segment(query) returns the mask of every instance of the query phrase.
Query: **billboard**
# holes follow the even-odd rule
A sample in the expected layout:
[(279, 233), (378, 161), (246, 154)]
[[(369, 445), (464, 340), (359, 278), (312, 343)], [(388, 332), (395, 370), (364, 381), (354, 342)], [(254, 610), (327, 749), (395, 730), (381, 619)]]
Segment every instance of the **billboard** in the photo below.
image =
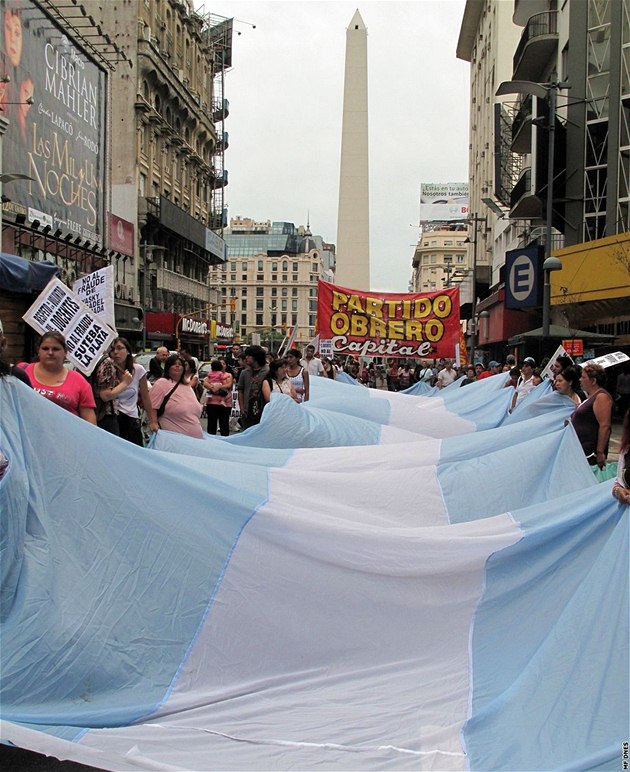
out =
[(422, 183), (420, 187), (420, 222), (450, 222), (466, 220), (469, 215), (468, 183)]
[(455, 287), (432, 293), (394, 293), (364, 292), (333, 285), (319, 280), (318, 285), (318, 302), (317, 329), (321, 344), (325, 341), (332, 341), (332, 350), (336, 354), (409, 358), (422, 357), (453, 357), (460, 339), (459, 290)]
[(32, 0), (0, 0), (1, 25), (0, 62), (0, 108), (9, 125), (3, 140), (3, 169), (5, 173), (24, 173), (33, 179), (13, 182), (4, 192), (11, 200), (3, 209), (52, 225), (52, 229), (74, 234), (101, 246), (104, 240), (105, 171), (106, 75)]

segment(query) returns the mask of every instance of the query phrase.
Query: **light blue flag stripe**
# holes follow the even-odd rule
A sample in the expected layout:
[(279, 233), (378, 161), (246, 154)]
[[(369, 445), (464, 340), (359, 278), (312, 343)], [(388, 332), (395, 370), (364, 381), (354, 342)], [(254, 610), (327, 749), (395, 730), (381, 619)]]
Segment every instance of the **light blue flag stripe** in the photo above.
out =
[(471, 717), (463, 731), (471, 770), (619, 769), (621, 764), (621, 741), (627, 737), (630, 720), (628, 695), (629, 555), (628, 510), (611, 498), (607, 483), (518, 511), (518, 521), (525, 534), (520, 542), (493, 555), (488, 562), (485, 594), (476, 614), (471, 644), (473, 689), (471, 703)]
[[(106, 726), (132, 722), (154, 711), (164, 698), (204, 618), (243, 527), (268, 497), (267, 469), (251, 466), (237, 484), (214, 477), (210, 491), (205, 480), (191, 473), (187, 459), (170, 456), (167, 464), (156, 465), (154, 455), (78, 420), (13, 379), (0, 379), (0, 445), (11, 459), (10, 469), (0, 483), (0, 497), (4, 513), (1, 537), (3, 582), (2, 689), (3, 719), (37, 725), (77, 726)], [(94, 633), (94, 622), (103, 629), (102, 638)], [(60, 555), (74, 558), (59, 563)]]

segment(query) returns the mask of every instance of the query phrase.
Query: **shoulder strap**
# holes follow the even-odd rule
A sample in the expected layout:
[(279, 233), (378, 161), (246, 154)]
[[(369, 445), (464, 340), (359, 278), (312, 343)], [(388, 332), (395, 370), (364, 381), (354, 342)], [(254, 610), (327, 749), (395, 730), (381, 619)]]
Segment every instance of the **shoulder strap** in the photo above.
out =
[(170, 398), (174, 392), (180, 384), (179, 381), (164, 397), (160, 406), (157, 410), (157, 417), (161, 417), (165, 411), (166, 404), (167, 404)]

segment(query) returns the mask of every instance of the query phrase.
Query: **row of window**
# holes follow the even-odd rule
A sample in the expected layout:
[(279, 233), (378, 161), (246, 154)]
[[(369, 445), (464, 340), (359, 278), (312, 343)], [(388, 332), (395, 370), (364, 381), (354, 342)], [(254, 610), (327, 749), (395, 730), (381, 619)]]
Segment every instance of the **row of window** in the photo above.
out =
[[(253, 265), (244, 260), (240, 265), (240, 270), (246, 272), (249, 270), (253, 270)], [(256, 264), (256, 270), (259, 272), (264, 272), (265, 268), (265, 260), (258, 260)], [(287, 260), (283, 260), (281, 264), (281, 271), (286, 274), (289, 270), (289, 263)], [(229, 265), (229, 269), (232, 273), (238, 271), (238, 265), (236, 261), (230, 261)], [(271, 261), (271, 272), (278, 272), (278, 261)], [(319, 273), (319, 264), (313, 261), (311, 269), (313, 273)], [(292, 271), (296, 274), (299, 270), (299, 262), (294, 261), (292, 264)]]
[[(466, 254), (458, 254), (454, 255), (448, 254), (441, 256), (435, 254), (431, 255), (424, 255), (422, 259), (422, 264), (432, 264), (454, 262), (458, 264), (462, 264), (466, 262)], [(441, 259), (437, 260), (439, 256)]]
[[(230, 287), (230, 297), (236, 297), (238, 293), (242, 297), (247, 297), (248, 291), (248, 287), (241, 287), (238, 292), (236, 287)], [(256, 297), (264, 297), (266, 288), (258, 286), (256, 289)], [(317, 298), (317, 289), (313, 287), (308, 288), (309, 297), (313, 298)], [(298, 287), (291, 287), (291, 297), (296, 298), (299, 294)], [(271, 297), (274, 298), (278, 296), (278, 291), (276, 287), (272, 287), (270, 290)], [(288, 297), (288, 288), (284, 287), (281, 290), (281, 297)], [(227, 288), (222, 286), (221, 290), (223, 297), (227, 296)]]

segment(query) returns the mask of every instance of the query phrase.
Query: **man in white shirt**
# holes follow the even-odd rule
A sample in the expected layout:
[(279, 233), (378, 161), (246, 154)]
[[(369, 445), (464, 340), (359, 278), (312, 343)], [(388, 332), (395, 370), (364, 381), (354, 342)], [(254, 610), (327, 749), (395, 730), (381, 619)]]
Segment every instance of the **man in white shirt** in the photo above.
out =
[(517, 382), (510, 412), (516, 407), (516, 406), (535, 386), (533, 379), (533, 372), (536, 365), (535, 360), (531, 357), (526, 357), (521, 366), (521, 374)]
[(325, 374), (324, 368), (321, 360), (317, 357), (315, 357), (315, 349), (313, 345), (308, 345), (305, 350), (305, 356), (301, 361), (301, 366), (308, 370), (309, 376), (324, 376)]
[(444, 388), (455, 381), (457, 374), (455, 370), (452, 367), (451, 361), (446, 359), (444, 368), (438, 372), (437, 379), (437, 385), (439, 389)]

